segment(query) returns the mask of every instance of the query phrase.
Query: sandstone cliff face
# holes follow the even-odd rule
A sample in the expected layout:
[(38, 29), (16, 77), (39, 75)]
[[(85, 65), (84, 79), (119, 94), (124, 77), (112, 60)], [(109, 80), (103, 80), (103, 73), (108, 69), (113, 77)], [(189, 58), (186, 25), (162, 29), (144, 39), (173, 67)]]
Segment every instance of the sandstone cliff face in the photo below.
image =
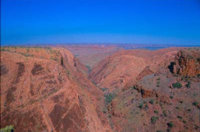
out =
[(16, 132), (28, 131), (29, 132), (49, 131), (62, 132), (77, 132), (81, 131), (90, 132), (100, 132), (110, 130), (109, 126), (106, 124), (102, 124), (103, 117), (100, 118), (97, 112), (97, 105), (99, 105), (97, 100), (98, 96), (101, 96), (101, 91), (96, 88), (86, 77), (81, 71), (85, 68), (79, 65), (79, 63), (69, 51), (65, 49), (57, 48), (5, 48), (1, 53), (1, 124), (1, 128), (7, 125), (13, 125)]
[(182, 50), (178, 52), (175, 58), (175, 61), (171, 63), (172, 64), (168, 67), (172, 68), (169, 70), (175, 74), (181, 75), (184, 76), (192, 77), (196, 76), (200, 74), (200, 50), (198, 49), (192, 49), (188, 50)]

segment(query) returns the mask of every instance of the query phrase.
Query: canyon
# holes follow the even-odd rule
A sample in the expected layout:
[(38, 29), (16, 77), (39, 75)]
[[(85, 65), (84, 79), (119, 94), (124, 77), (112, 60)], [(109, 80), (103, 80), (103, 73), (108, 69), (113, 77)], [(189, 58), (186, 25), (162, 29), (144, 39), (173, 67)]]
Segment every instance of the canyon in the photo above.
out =
[(19, 132), (169, 132), (189, 132), (193, 131), (196, 132), (200, 131), (200, 48), (168, 48), (156, 50), (134, 49), (130, 49), (126, 50), (122, 48), (113, 46), (59, 46), (55, 47), (52, 46), (48, 47), (1, 47), (1, 70), (0, 74), (1, 78), (1, 102), (0, 106), (1, 112), (1, 129), (11, 124), (14, 128), (14, 131)]

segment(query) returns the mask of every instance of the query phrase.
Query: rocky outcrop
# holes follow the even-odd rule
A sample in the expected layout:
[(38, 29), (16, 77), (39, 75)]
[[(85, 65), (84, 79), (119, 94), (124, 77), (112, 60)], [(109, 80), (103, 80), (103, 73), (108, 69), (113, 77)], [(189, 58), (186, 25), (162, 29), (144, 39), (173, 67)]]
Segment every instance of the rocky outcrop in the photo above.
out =
[(137, 90), (140, 94), (141, 92), (141, 96), (144, 98), (153, 97), (158, 97), (158, 95), (156, 91), (154, 90), (150, 90), (146, 89), (141, 86), (137, 85), (136, 85), (134, 86), (133, 86), (135, 90)]
[(200, 74), (200, 49), (196, 48), (198, 49), (185, 49), (178, 52), (175, 58), (175, 61), (170, 64), (169, 68), (171, 72), (178, 75), (192, 77), (196, 76)]

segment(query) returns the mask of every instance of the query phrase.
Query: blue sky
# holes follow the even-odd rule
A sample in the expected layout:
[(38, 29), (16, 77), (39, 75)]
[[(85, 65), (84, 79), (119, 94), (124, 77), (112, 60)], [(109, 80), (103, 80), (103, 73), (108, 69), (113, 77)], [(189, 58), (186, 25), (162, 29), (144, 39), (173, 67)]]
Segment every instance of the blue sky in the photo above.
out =
[(1, 41), (3, 45), (20, 44), (49, 44), (72, 43), (120, 43), (153, 44), (189, 45), (195, 45), (200, 46), (200, 0), (1, 0)]

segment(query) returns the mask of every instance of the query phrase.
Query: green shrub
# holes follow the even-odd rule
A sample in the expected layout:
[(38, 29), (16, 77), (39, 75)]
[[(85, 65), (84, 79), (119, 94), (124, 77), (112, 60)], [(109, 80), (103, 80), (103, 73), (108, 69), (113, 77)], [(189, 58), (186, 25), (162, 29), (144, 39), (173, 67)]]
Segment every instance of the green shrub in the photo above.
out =
[(154, 100), (152, 98), (149, 102), (150, 104), (154, 104)]
[(196, 101), (192, 103), (195, 107), (196, 106), (198, 105), (198, 101), (197, 103)]
[(158, 119), (159, 118), (154, 116), (152, 117), (151, 118), (151, 123), (154, 124), (155, 124)]
[(174, 108), (179, 109), (179, 107), (177, 106)]
[(1, 128), (0, 131), (1, 132), (14, 132), (14, 127), (11, 125), (7, 126), (5, 128)]
[(153, 113), (158, 114), (158, 111), (156, 110), (153, 111), (155, 112)]
[(8, 51), (6, 49), (1, 47), (0, 50), (3, 51)]
[(166, 118), (167, 116), (167, 114), (165, 110), (164, 109), (163, 114)]
[(137, 86), (133, 85), (135, 86), (132, 86), (132, 90), (133, 89), (137, 90)]
[(141, 109), (143, 108), (144, 103), (142, 103), (144, 102), (140, 103), (138, 107)]
[(113, 99), (115, 96), (116, 95), (112, 93), (108, 93), (104, 95), (105, 99), (105, 103), (107, 104), (111, 103)]
[(181, 121), (182, 117), (181, 116), (177, 116), (177, 119), (178, 117)]
[(171, 128), (174, 126), (173, 122), (168, 122), (167, 125), (170, 129)]
[(197, 77), (200, 78), (200, 74), (198, 74)]
[(187, 82), (187, 84), (185, 86), (188, 88), (192, 87), (191, 86), (191, 82)]
[(173, 88), (181, 88), (182, 86), (182, 84), (178, 82), (172, 84)]

